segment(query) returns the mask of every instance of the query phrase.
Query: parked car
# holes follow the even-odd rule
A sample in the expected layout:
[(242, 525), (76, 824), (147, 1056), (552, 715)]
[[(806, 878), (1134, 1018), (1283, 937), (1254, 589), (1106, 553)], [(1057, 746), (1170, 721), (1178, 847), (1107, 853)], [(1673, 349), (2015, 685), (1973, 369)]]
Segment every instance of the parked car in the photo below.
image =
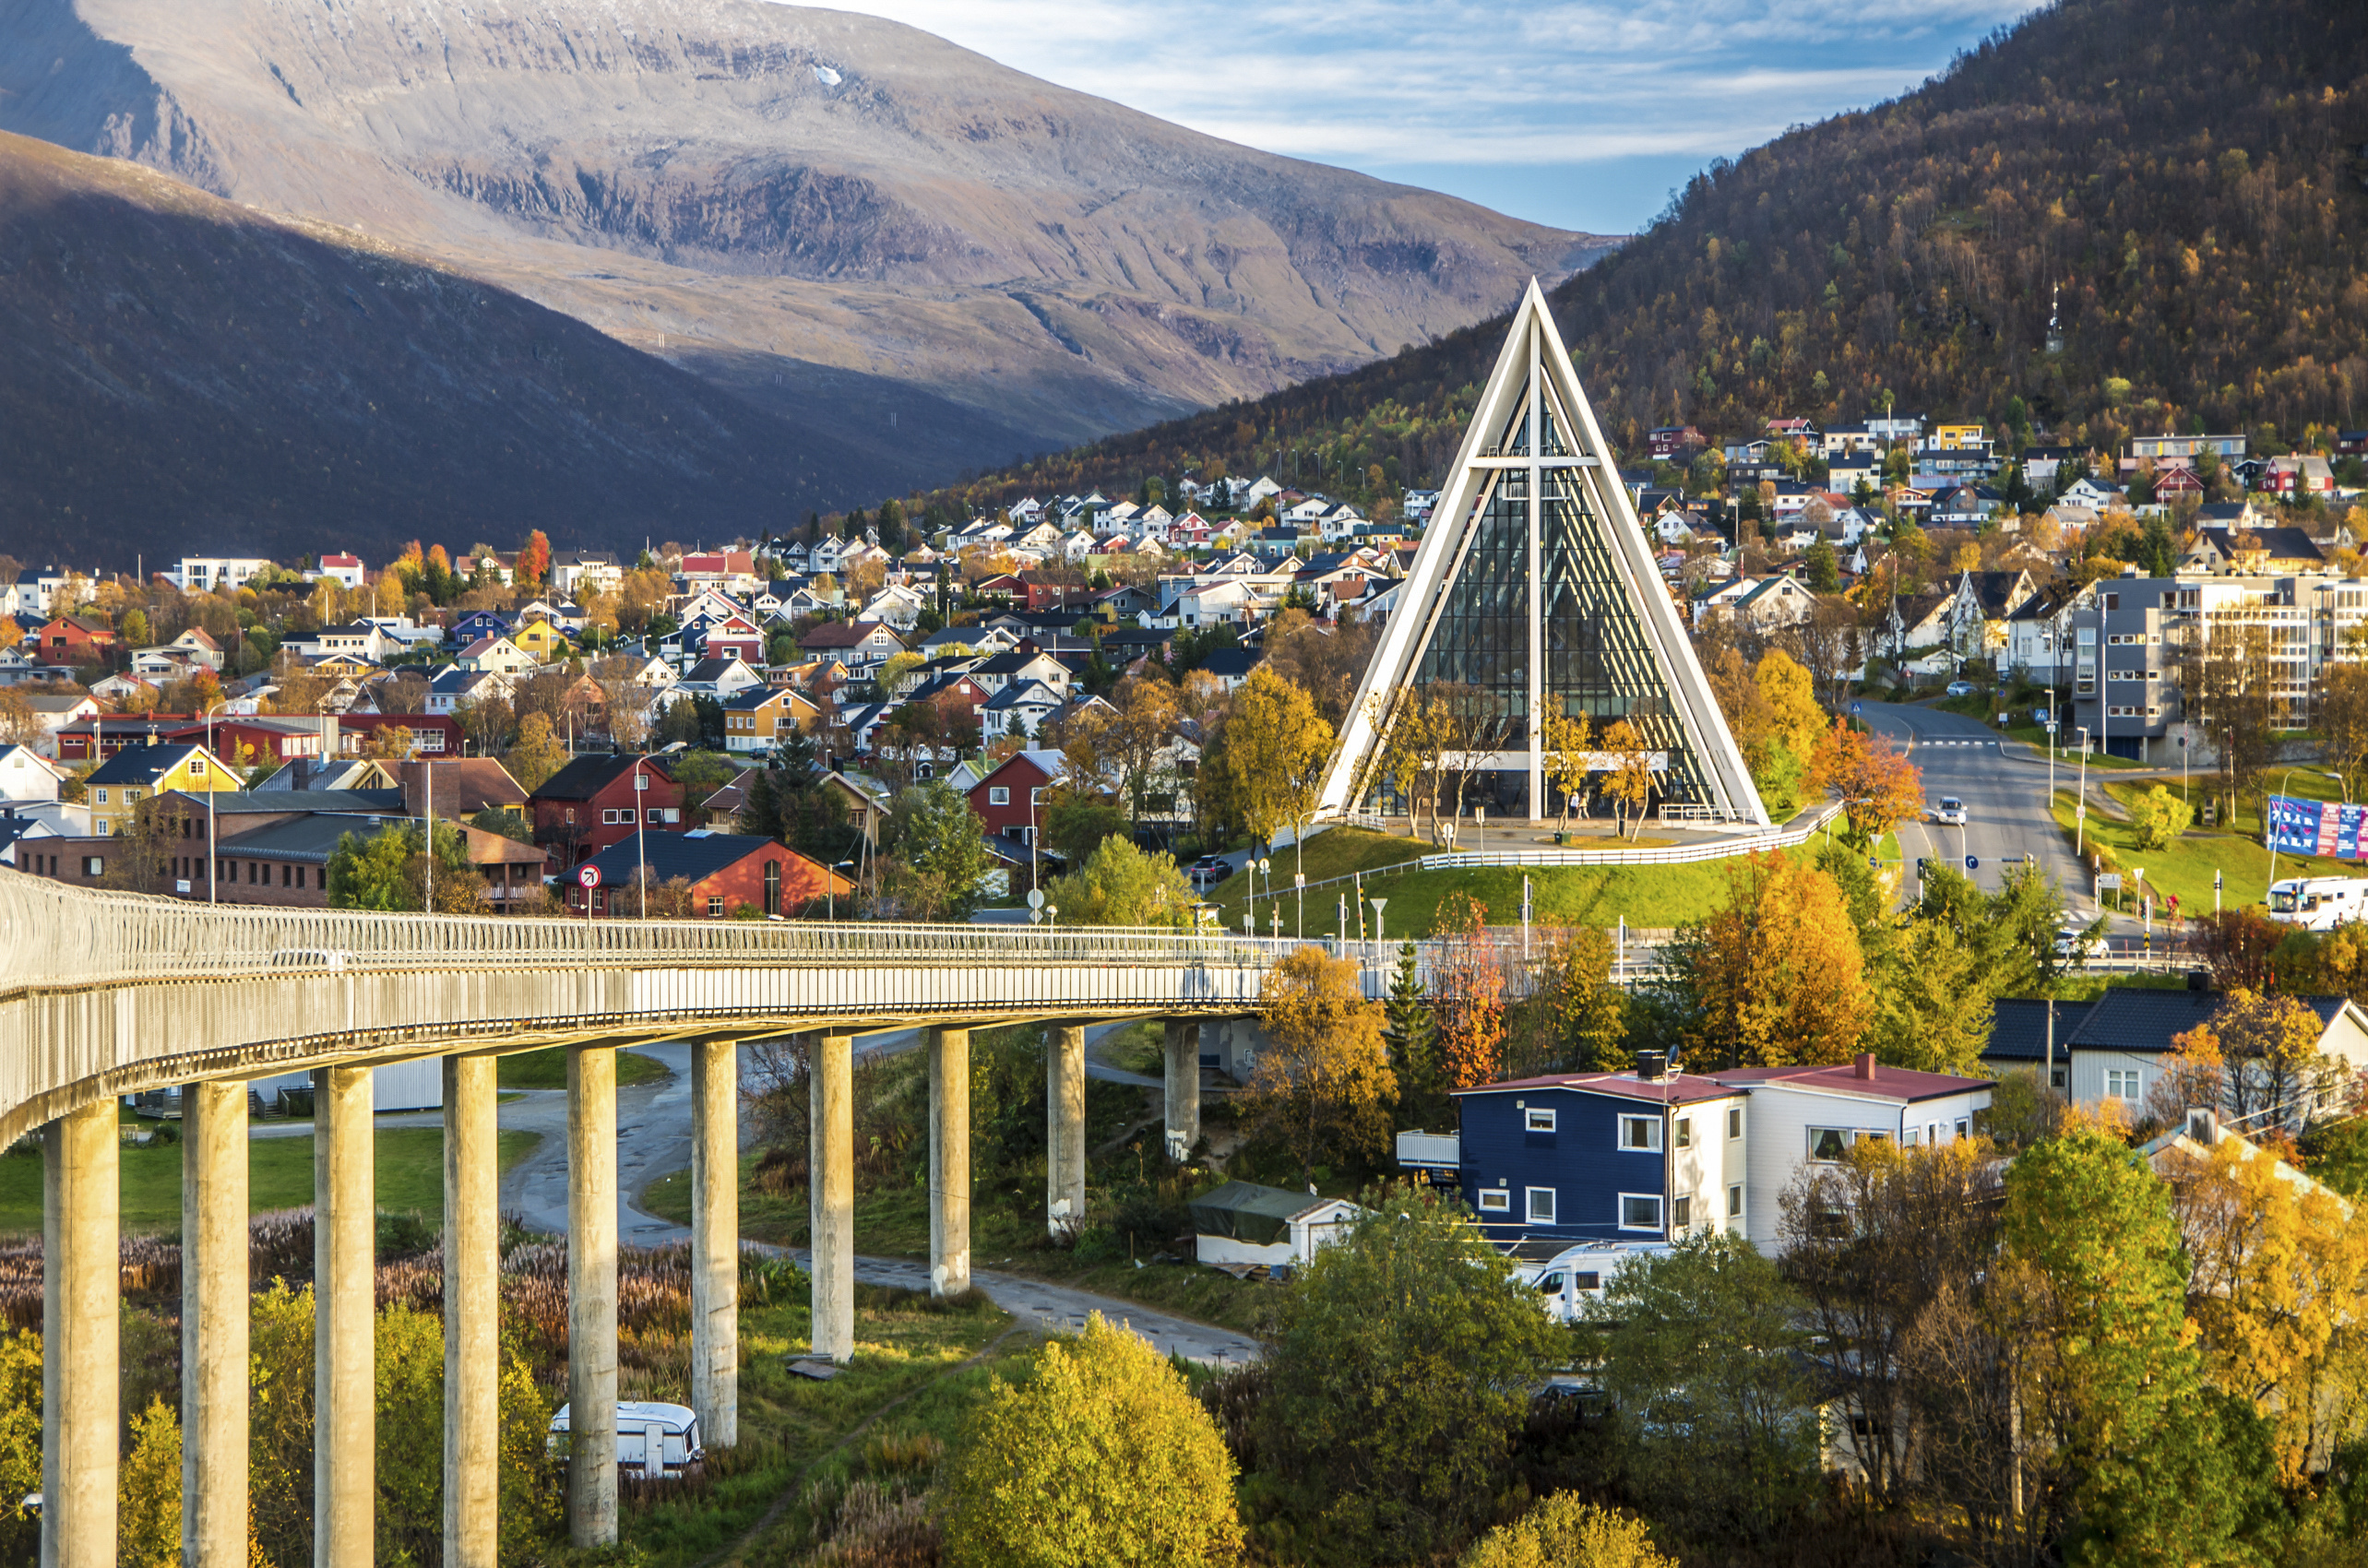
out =
[(1961, 800), (1954, 797), (1944, 797), (1931, 811), (1931, 819), (1937, 824), (1961, 826), (1966, 825), (1968, 819), (1965, 806)]
[(2081, 927), (2067, 926), (2057, 931), (2054, 952), (2058, 958), (2084, 961), (2108, 956), (2109, 947), (2103, 936)]
[(1960, 679), (1950, 683), (1946, 688), (1946, 695), (1951, 697), (1960, 697), (1973, 695), (1978, 690), (1973, 683)]

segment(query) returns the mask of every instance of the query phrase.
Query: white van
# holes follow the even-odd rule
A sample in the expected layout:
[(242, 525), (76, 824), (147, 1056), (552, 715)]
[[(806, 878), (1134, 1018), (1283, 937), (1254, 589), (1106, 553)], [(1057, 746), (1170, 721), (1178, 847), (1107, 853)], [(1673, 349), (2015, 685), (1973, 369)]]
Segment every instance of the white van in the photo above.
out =
[(1595, 1242), (1577, 1243), (1543, 1263), (1523, 1265), (1515, 1271), (1517, 1285), (1535, 1293), (1541, 1306), (1555, 1322), (1569, 1323), (1580, 1320), (1589, 1301), (1599, 1298), (1624, 1259), (1667, 1255), (1672, 1249), (1664, 1242)]
[(2336, 877), (2282, 879), (2270, 885), (2267, 907), (2270, 919), (2311, 930), (2328, 930), (2347, 921), (2368, 920), (2368, 879)]
[[(660, 1402), (619, 1401), (616, 1407), (617, 1461), (621, 1468), (633, 1468), (650, 1479), (661, 1475), (678, 1478), (687, 1467), (703, 1462), (704, 1455), (696, 1416), (686, 1407)], [(569, 1407), (563, 1404), (551, 1421), (549, 1442), (553, 1452), (561, 1452), (569, 1426)], [(654, 1468), (647, 1456), (659, 1455), (659, 1465)]]

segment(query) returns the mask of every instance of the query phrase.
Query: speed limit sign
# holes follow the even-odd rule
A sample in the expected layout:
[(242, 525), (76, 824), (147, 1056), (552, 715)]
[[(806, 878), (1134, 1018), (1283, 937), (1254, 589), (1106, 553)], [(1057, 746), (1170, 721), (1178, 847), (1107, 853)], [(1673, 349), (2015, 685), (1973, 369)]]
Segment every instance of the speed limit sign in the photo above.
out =
[(598, 866), (588, 863), (580, 868), (577, 874), (577, 879), (581, 886), (588, 890), (596, 888), (601, 885), (601, 875)]

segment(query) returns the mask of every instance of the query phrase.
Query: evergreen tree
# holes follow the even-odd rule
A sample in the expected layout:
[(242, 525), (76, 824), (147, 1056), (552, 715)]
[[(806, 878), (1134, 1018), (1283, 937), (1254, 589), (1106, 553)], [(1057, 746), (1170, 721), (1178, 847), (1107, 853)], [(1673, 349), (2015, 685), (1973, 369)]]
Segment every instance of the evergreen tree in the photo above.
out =
[(755, 769), (752, 781), (746, 791), (738, 820), (739, 830), (744, 834), (779, 840), (782, 835), (782, 824), (779, 802), (772, 779), (774, 770), (768, 768)]
[(1402, 944), (1386, 1000), (1386, 1031), (1391, 1047), (1393, 1071), (1398, 1087), (1400, 1120), (1414, 1124), (1448, 1123), (1453, 1118), (1440, 1082), (1436, 1025), (1431, 1003), (1420, 975), (1418, 949), (1411, 938)]

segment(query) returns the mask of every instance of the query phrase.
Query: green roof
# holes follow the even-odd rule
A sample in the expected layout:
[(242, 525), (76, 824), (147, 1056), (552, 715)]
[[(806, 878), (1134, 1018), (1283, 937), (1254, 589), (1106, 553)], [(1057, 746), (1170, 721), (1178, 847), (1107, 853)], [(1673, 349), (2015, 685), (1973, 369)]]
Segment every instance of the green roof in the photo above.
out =
[(1192, 1200), (1188, 1206), (1196, 1233), (1226, 1237), (1258, 1244), (1270, 1244), (1287, 1240), (1291, 1218), (1325, 1201), (1315, 1195), (1232, 1180)]

